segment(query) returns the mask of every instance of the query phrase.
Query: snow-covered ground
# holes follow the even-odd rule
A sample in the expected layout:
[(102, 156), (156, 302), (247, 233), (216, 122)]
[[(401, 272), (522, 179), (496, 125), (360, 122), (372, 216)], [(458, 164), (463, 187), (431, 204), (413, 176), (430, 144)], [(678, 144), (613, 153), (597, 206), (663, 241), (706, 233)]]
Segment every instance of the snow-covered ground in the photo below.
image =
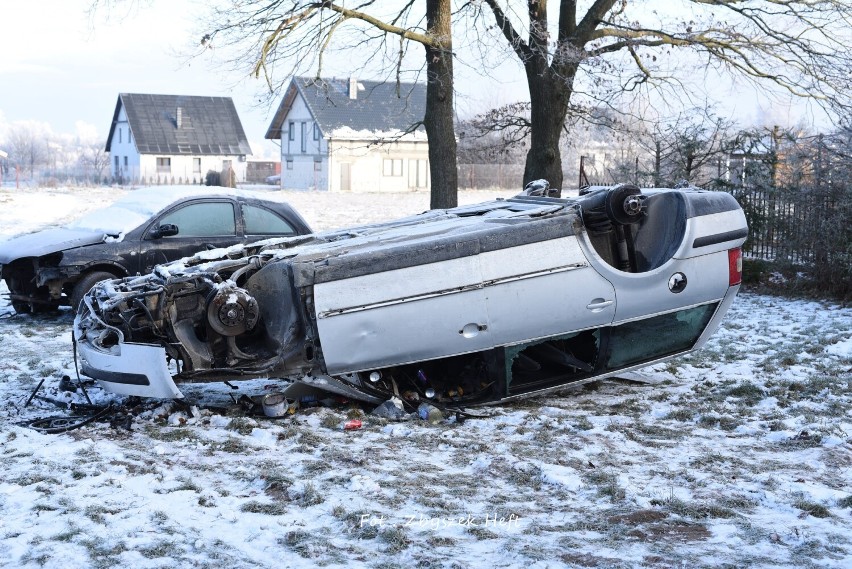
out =
[[(362, 416), (359, 408), (307, 409), (280, 421), (247, 417), (215, 407), (228, 399), (229, 388), (220, 384), (191, 388), (192, 409), (149, 402), (129, 411), (130, 422), (94, 423), (62, 435), (41, 434), (22, 425), (33, 419), (67, 412), (44, 399), (25, 400), (43, 378), (40, 396), (82, 403), (82, 395), (59, 392), (59, 377), (74, 374), (68, 309), (52, 316), (12, 315), (7, 300), (0, 300), (0, 469), (0, 563), (7, 567), (521, 567), (850, 567), (852, 556), (852, 310), (827, 303), (742, 294), (707, 349), (676, 361), (644, 370), (645, 382), (612, 380), (541, 399), (490, 409), (486, 418), (432, 425), (420, 420), (396, 423)], [(419, 212), (429, 207), (426, 194), (371, 195), (268, 192), (293, 203), (317, 230)], [(54, 190), (0, 190), (0, 238), (74, 216), (112, 199), (120, 190), (62, 189)], [(278, 385), (272, 380), (243, 383), (235, 394), (257, 394)], [(89, 391), (95, 403), (124, 403), (92, 386)], [(344, 432), (342, 423), (353, 416), (363, 419), (363, 429)], [(464, 204), (489, 199), (495, 193), (463, 193)]]

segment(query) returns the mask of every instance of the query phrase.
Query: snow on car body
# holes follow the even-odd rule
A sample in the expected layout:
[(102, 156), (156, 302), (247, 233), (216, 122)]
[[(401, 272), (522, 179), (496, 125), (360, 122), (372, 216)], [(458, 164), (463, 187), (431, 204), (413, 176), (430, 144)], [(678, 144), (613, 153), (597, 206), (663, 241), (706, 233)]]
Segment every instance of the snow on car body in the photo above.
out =
[(743, 212), (730, 194), (693, 189), (641, 191), (631, 186), (592, 189), (573, 199), (528, 196), (430, 212), (392, 222), (240, 246), (157, 267), (151, 275), (101, 283), (86, 298), (75, 320), (75, 336), (84, 372), (117, 393), (156, 397), (181, 397), (176, 381), (210, 381), (269, 376), (281, 377), (377, 403), (395, 393), (452, 404), (489, 403), (598, 379), (700, 348), (716, 328), (739, 289), (740, 246), (748, 233)]

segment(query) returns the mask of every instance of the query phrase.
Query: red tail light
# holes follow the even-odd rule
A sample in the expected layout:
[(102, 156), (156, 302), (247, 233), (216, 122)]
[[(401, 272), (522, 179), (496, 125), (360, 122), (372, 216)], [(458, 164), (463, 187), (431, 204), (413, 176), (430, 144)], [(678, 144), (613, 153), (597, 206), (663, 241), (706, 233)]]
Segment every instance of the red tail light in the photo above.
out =
[(729, 286), (740, 284), (742, 279), (742, 254), (740, 248), (736, 248), (728, 250), (729, 266)]

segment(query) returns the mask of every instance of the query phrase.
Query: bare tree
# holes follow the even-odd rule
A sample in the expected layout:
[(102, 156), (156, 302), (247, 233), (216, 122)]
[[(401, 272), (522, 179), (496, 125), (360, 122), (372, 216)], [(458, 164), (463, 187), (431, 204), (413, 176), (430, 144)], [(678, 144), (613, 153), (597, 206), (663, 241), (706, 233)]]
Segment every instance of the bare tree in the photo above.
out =
[[(609, 94), (627, 93), (677, 82), (678, 72), (694, 72), (694, 67), (672, 65), (671, 51), (687, 52), (699, 55), (701, 67), (737, 75), (766, 88), (773, 86), (797, 96), (811, 99), (833, 110), (850, 108), (851, 64), (849, 31), (852, 20), (852, 4), (843, 0), (691, 0), (686, 4), (690, 12), (678, 14), (667, 2), (631, 2), (627, 0), (593, 0), (584, 14), (579, 11), (577, 0), (560, 0), (558, 21), (552, 28), (546, 0), (528, 0), (522, 9), (515, 9), (520, 2), (509, 0), (484, 0), (498, 31), (524, 66), (530, 95), (531, 141), (523, 180), (547, 177), (555, 188), (562, 184), (559, 137), (569, 107), (576, 96), (605, 97)], [(483, 4), (471, 2), (468, 6), (477, 11)]]
[(34, 176), (36, 167), (44, 164), (47, 157), (47, 149), (46, 140), (43, 133), (32, 124), (15, 124), (10, 129), (7, 138), (7, 143), (9, 150), (9, 159), (16, 164), (24, 167), (24, 171), (29, 170), (30, 176)]
[(701, 184), (709, 181), (708, 177), (701, 177), (700, 171), (732, 148), (731, 138), (733, 127), (733, 122), (709, 113), (702, 113), (696, 112), (681, 114), (678, 121), (666, 129), (667, 137), (671, 142), (671, 151), (668, 156), (671, 162), (670, 181), (679, 181), (684, 180), (691, 184)]
[(105, 142), (90, 144), (82, 148), (78, 161), (85, 174), (87, 181), (93, 181), (98, 184), (102, 182), (104, 173), (109, 167), (109, 155), (105, 149)]
[[(280, 93), (287, 77), (297, 68), (315, 67), (318, 79), (322, 73), (324, 60), (333, 48), (348, 48), (347, 56), (357, 52), (360, 58), (393, 58), (392, 68), (398, 81), (401, 76), (403, 61), (410, 42), (422, 45), (425, 51), (425, 65), (427, 80), (426, 110), (422, 123), (428, 136), (431, 186), (431, 208), (454, 207), (457, 203), (457, 176), (453, 97), (453, 63), (450, 0), (426, 0), (424, 13), (415, 14), (415, 0), (404, 1), (394, 12), (380, 12), (383, 8), (377, 0), (363, 0), (355, 10), (335, 1), (269, 0), (226, 0), (211, 11), (210, 31), (201, 39), (204, 46), (222, 43), (242, 50), (233, 62), (251, 67), (253, 75), (265, 80), (272, 95)], [(359, 36), (347, 36), (342, 30), (347, 26), (357, 26)], [(413, 124), (410, 129), (415, 130), (420, 124)]]

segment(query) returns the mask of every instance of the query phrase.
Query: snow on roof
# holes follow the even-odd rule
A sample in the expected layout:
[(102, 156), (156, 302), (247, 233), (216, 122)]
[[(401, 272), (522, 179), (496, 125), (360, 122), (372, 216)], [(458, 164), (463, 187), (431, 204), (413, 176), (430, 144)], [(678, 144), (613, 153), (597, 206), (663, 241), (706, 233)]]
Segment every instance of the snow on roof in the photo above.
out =
[(344, 126), (333, 130), (330, 134), (330, 138), (335, 139), (340, 139), (366, 141), (373, 141), (377, 140), (388, 141), (427, 141), (427, 136), (425, 130), (416, 130), (412, 132), (408, 132), (400, 130), (370, 130), (366, 129), (356, 130), (347, 126)]

